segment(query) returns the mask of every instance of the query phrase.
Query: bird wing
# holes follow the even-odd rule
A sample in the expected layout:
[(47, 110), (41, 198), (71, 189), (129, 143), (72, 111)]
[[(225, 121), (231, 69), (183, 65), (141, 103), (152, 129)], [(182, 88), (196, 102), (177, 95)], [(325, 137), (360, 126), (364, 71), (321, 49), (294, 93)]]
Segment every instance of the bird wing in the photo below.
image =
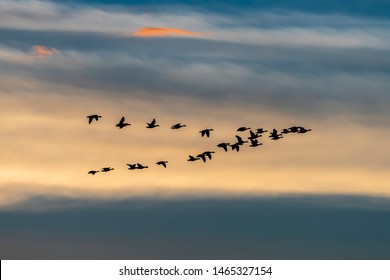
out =
[(204, 154), (210, 159), (212, 159), (212, 156), (210, 152), (205, 152)]
[(123, 124), (125, 120), (125, 117), (124, 116), (120, 119), (119, 124)]
[(237, 135), (235, 136), (239, 142), (242, 142), (243, 141), (241, 137)]
[(156, 120), (154, 118), (150, 124), (152, 126), (154, 126), (156, 122)]
[(202, 159), (204, 163), (206, 160), (206, 158), (204, 154), (200, 154), (198, 155), (197, 156), (197, 157)]

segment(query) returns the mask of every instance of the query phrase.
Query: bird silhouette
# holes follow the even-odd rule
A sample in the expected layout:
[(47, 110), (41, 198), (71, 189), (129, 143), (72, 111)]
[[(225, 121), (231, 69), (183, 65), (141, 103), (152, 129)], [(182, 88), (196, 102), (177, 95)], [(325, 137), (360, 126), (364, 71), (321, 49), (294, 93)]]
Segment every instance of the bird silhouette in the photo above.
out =
[(263, 128), (258, 128), (256, 132), (257, 134), (261, 134), (265, 132), (268, 132), (268, 130), (264, 130)]
[(130, 170), (134, 170), (137, 169), (137, 164), (126, 164), (128, 165), (128, 169)]
[(154, 128), (160, 126), (156, 124), (156, 120), (154, 119), (150, 122), (152, 123), (147, 123), (147, 127), (145, 128)]
[(149, 167), (147, 166), (143, 166), (142, 164), (138, 163), (137, 162), (137, 167), (135, 168), (140, 169), (144, 169)]
[(247, 130), (251, 128), (248, 127), (240, 127), (236, 130), (242, 132)]
[(216, 152), (212, 151), (206, 151), (202, 153), (207, 156), (210, 160), (212, 159), (212, 155), (211, 154)]
[(292, 127), (291, 128), (290, 126), (289, 131), (293, 133), (297, 133), (299, 131), (299, 127), (295, 126)]
[(174, 124), (171, 128), (172, 129), (179, 129), (186, 126), (187, 125), (183, 125), (180, 123), (176, 123), (178, 124)]
[(247, 141), (243, 141), (241, 137), (237, 135), (235, 136), (237, 139), (237, 143), (235, 144), (242, 145), (244, 145), (242, 144), (249, 142)]
[(203, 154), (199, 154), (198, 153), (197, 158), (201, 158), (203, 162), (206, 162), (206, 155), (202, 153)]
[(207, 136), (208, 138), (210, 136), (210, 132), (214, 130), (212, 129), (205, 129), (198, 132), (201, 133), (201, 137)]
[(90, 125), (93, 120), (99, 121), (98, 120), (100, 117), (101, 119), (101, 116), (96, 114), (92, 115), (87, 116), (88, 120), (88, 122)]
[(235, 144), (230, 145), (232, 149), (232, 150), (236, 150), (238, 152), (240, 148), (241, 143), (240, 145), (237, 141), (237, 143), (233, 143)]
[(189, 161), (195, 161), (200, 159), (198, 158), (197, 158), (191, 155), (189, 155), (189, 159), (186, 160)]
[(262, 143), (259, 143), (257, 139), (250, 139), (251, 143), (250, 147), (256, 147), (262, 145)]
[(101, 172), (108, 172), (114, 170), (114, 168), (109, 167), (105, 167), (101, 169)]
[(94, 175), (98, 172), (100, 172), (95, 170), (91, 170), (87, 173), (90, 174)]
[(168, 161), (159, 161), (155, 164), (160, 165), (162, 165), (165, 169), (167, 166)]
[(228, 151), (227, 147), (231, 144), (229, 143), (221, 143), (217, 145), (217, 147), (222, 148), (225, 150), (226, 153)]
[(119, 122), (120, 123), (116, 124), (116, 128), (117, 127), (120, 129), (124, 128), (123, 127), (131, 125), (132, 124), (126, 123), (125, 122), (125, 117), (122, 117)]
[(259, 135), (251, 130), (250, 131), (250, 137), (247, 138), (251, 140), (254, 139), (256, 139), (262, 136), (260, 135)]
[(282, 134), (286, 134), (290, 133), (290, 130), (288, 129), (282, 129), (282, 133), (281, 131)]
[(298, 127), (299, 129), (298, 133), (305, 133), (311, 131), (311, 129), (307, 129), (303, 127)]
[(274, 130), (270, 133), (269, 138), (271, 138), (271, 140), (277, 140), (283, 138), (282, 134), (279, 134), (277, 130), (276, 129), (272, 129)]

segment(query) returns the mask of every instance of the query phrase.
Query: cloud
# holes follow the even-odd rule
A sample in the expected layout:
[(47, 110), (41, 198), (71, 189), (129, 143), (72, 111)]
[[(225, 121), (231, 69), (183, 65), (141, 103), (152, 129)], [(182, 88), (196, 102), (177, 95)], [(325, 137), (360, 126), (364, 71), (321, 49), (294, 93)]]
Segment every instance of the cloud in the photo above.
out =
[(199, 33), (181, 29), (174, 28), (154, 27), (145, 27), (139, 29), (130, 35), (140, 37), (156, 37), (175, 36), (195, 36), (199, 35)]
[(58, 50), (44, 46), (40, 45), (36, 45), (31, 48), (31, 50), (30, 55), (34, 57), (35, 58), (43, 58), (51, 56), (59, 53)]
[[(77, 32), (90, 32), (105, 33), (120, 36), (134, 34), (132, 37), (159, 36), (188, 36), (211, 40), (244, 44), (283, 46), (288, 45), (324, 47), (389, 49), (390, 43), (390, 38), (388, 30), (390, 24), (388, 19), (380, 19), (355, 18), (347, 15), (329, 14), (311, 14), (293, 11), (276, 12), (272, 11), (256, 12), (238, 8), (236, 17), (222, 13), (216, 14), (206, 10), (201, 12), (188, 8), (179, 10), (175, 9), (169, 11), (165, 9), (158, 10), (151, 13), (135, 9), (121, 9), (116, 6), (106, 10), (103, 6), (67, 5), (43, 1), (5, 1), (0, 4), (0, 25), (3, 29), (18, 30)], [(181, 28), (165, 28), (165, 26), (177, 26)], [(132, 33), (125, 32), (127, 30), (138, 30)]]

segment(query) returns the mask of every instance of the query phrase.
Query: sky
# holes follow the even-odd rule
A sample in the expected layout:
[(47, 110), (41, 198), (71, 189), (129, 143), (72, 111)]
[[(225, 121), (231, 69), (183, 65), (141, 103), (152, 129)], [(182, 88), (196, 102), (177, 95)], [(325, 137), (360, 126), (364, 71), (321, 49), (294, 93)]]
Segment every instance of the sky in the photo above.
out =
[[(0, 233), (2, 258), (132, 258), (309, 258), (388, 258), (390, 242), (380, 232), (390, 232), (384, 224), (389, 215), (390, 175), (389, 128), (390, 2), (382, 0), (315, 1), (169, 1), (36, 1), (18, 1), (0, 0), (0, 142), (1, 148), (0, 175)], [(254, 148), (246, 146), (239, 152), (224, 152), (215, 144), (235, 141), (235, 135), (247, 136), (247, 132), (236, 132), (237, 127), (280, 129), (298, 125), (313, 129), (309, 133), (288, 135), (277, 141), (270, 141), (267, 134), (260, 138), (261, 146)], [(189, 154), (195, 155), (207, 150), (216, 151), (211, 161), (186, 162)], [(146, 170), (128, 171), (126, 164), (138, 162), (150, 166)], [(114, 126), (123, 115), (131, 125), (120, 130)], [(108, 173), (87, 174), (89, 170), (99, 170), (106, 165), (116, 169)], [(85, 116), (97, 113), (103, 117), (89, 125)], [(210, 138), (200, 138), (199, 130), (214, 128)], [(154, 129), (144, 128), (154, 117), (160, 126)], [(180, 130), (169, 129), (177, 121), (188, 125)], [(98, 222), (101, 215), (106, 222), (113, 221), (109, 230)], [(141, 247), (139, 251), (124, 250), (119, 244)], [(169, 160), (166, 170), (154, 163), (160, 160)], [(227, 252), (223, 249), (232, 241), (238, 245)], [(158, 248), (171, 248), (171, 254), (162, 254)], [(265, 220), (264, 225), (253, 224), (252, 220)], [(232, 214), (238, 227), (230, 227)], [(260, 253), (259, 248), (265, 244), (268, 249)], [(122, 218), (130, 224), (121, 226)], [(83, 224), (80, 217), (91, 222)]]

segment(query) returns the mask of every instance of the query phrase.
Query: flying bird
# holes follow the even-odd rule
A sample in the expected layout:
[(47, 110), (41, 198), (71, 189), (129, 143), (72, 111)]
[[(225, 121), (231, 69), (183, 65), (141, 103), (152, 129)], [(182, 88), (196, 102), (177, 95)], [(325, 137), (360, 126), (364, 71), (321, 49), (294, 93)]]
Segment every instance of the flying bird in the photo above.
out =
[(250, 147), (256, 147), (262, 145), (262, 143), (259, 143), (257, 139), (250, 139), (251, 143)]
[(183, 125), (180, 123), (176, 123), (178, 124), (174, 124), (171, 128), (172, 129), (179, 129), (186, 126), (187, 125)]
[(203, 162), (206, 162), (206, 155), (202, 153), (203, 154), (199, 154), (198, 153), (197, 158), (201, 158)]
[(214, 130), (212, 129), (205, 129), (198, 132), (201, 133), (201, 137), (207, 136), (208, 138), (210, 136), (210, 132)]
[(230, 145), (232, 149), (232, 150), (236, 150), (238, 152), (240, 148), (239, 149), (240, 145), (239, 143), (235, 143), (231, 145)]
[(298, 133), (305, 133), (311, 131), (311, 129), (307, 129), (303, 127), (298, 127), (299, 130)]
[(265, 132), (268, 132), (268, 130), (264, 130), (263, 128), (258, 128), (256, 132), (257, 134), (261, 134)]
[(100, 172), (95, 170), (91, 170), (87, 173), (90, 174), (94, 175), (98, 172)]
[(124, 128), (123, 127), (131, 125), (132, 124), (126, 123), (125, 122), (125, 117), (122, 117), (118, 124), (116, 124), (116, 128), (117, 127), (120, 129)]
[(210, 160), (212, 159), (212, 155), (211, 154), (216, 152), (212, 151), (206, 151), (202, 153), (207, 156)]
[(269, 138), (271, 138), (271, 140), (277, 140), (283, 138), (282, 134), (279, 134), (277, 130), (276, 129), (272, 129), (274, 130), (270, 133)]
[(109, 167), (105, 167), (101, 169), (101, 172), (108, 172), (114, 170), (114, 168)]
[(250, 131), (250, 137), (247, 138), (251, 140), (254, 139), (256, 139), (262, 136), (260, 135), (259, 135), (251, 130)]
[(222, 148), (225, 150), (226, 153), (228, 151), (227, 147), (231, 144), (229, 143), (221, 143), (217, 145), (217, 147)]
[(126, 164), (128, 165), (128, 169), (130, 170), (134, 170), (137, 169), (137, 164)]
[(145, 128), (154, 128), (160, 126), (156, 124), (156, 119), (154, 119), (150, 122), (152, 123), (147, 123), (147, 127)]
[(297, 133), (299, 131), (299, 127), (295, 126), (292, 127), (291, 128), (290, 126), (289, 131), (293, 133)]
[(288, 129), (282, 129), (282, 133), (281, 131), (282, 134), (286, 134), (290, 133), (290, 130)]
[(100, 117), (101, 119), (101, 116), (96, 114), (92, 115), (87, 116), (88, 120), (88, 122), (90, 125), (93, 120), (99, 121), (98, 120)]
[(186, 161), (195, 161), (200, 159), (195, 157), (194, 157), (190, 155), (189, 154), (189, 159)]
[(149, 167), (147, 166), (143, 166), (142, 164), (138, 163), (137, 162), (137, 167), (135, 168), (140, 169), (144, 169)]
[(243, 141), (241, 137), (237, 135), (236, 134), (237, 142), (236, 144), (240, 145), (244, 145), (242, 144), (249, 142), (247, 141)]
[(159, 161), (155, 164), (160, 165), (162, 165), (165, 169), (167, 166), (168, 161)]
[(242, 132), (247, 130), (251, 128), (248, 127), (240, 127), (236, 130)]

